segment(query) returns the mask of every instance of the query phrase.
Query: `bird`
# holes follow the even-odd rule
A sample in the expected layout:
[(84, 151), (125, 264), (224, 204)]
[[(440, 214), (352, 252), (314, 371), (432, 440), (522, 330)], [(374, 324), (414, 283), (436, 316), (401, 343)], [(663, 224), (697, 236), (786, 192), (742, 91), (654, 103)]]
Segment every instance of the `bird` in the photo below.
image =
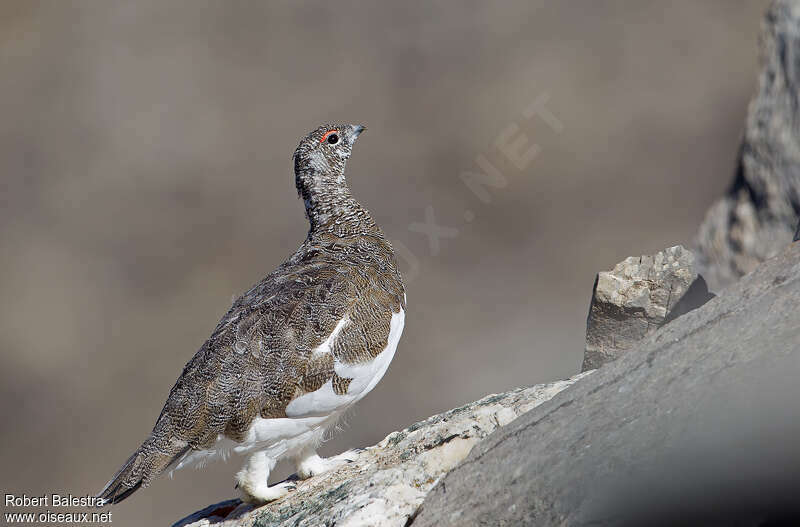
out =
[(106, 504), (119, 503), (163, 473), (238, 454), (246, 459), (235, 480), (244, 502), (261, 504), (277, 500), (297, 487), (292, 479), (268, 486), (269, 474), (281, 458), (293, 461), (298, 479), (305, 479), (331, 470), (351, 460), (347, 454), (322, 459), (316, 452), (325, 435), (351, 406), (370, 392), (383, 377), (394, 355), (405, 324), (406, 293), (392, 245), (368, 211), (353, 195), (345, 177), (345, 167), (357, 138), (366, 128), (361, 125), (333, 123), (320, 126), (301, 140), (293, 155), (296, 188), (310, 226), (308, 234), (295, 253), (236, 300), (186, 366), (172, 388), (152, 431), (97, 496)]

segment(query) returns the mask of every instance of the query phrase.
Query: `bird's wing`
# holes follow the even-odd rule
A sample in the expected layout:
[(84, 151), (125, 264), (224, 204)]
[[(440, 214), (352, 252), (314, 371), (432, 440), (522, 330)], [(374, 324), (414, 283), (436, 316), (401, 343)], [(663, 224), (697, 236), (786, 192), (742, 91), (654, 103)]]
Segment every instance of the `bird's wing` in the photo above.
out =
[[(223, 366), (222, 371), (232, 371), (230, 383), (223, 374), (216, 379), (212, 392), (224, 396), (216, 412), (223, 415), (226, 408), (235, 408), (223, 433), (234, 440), (242, 440), (254, 417), (275, 418), (325, 414), (347, 405), (374, 386), (363, 382), (363, 377), (370, 374), (368, 366), (388, 346), (393, 320), (395, 328), (404, 308), (403, 284), (370, 267), (316, 261), (312, 264), (283, 269), (275, 283), (264, 287), (257, 286), (243, 296), (242, 304), (249, 307), (234, 319), (222, 324), (225, 328), (215, 340), (228, 350), (225, 355), (233, 366), (231, 370)], [(240, 391), (229, 389), (240, 378)], [(394, 332), (399, 339), (400, 326)]]

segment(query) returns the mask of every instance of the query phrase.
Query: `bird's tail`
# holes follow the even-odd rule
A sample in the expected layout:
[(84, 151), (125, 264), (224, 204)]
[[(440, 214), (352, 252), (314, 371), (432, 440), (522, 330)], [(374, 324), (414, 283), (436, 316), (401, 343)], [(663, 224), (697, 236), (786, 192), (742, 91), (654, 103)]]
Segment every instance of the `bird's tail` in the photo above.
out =
[(140, 488), (148, 486), (152, 480), (181, 458), (191, 448), (184, 443), (178, 444), (173, 442), (165, 446), (151, 436), (133, 453), (97, 496), (103, 499), (103, 504), (115, 504), (121, 502)]

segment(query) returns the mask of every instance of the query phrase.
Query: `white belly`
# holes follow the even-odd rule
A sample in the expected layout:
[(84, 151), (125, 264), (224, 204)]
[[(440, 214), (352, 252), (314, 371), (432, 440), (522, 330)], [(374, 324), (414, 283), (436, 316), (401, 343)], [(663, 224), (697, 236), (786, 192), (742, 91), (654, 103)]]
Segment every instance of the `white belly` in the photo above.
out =
[[(384, 376), (393, 358), (403, 330), (405, 314), (402, 309), (397, 313), (393, 313), (390, 324), (390, 330), (386, 348), (371, 361), (363, 364), (346, 364), (335, 361), (334, 370), (340, 377), (352, 379), (345, 394), (339, 395), (333, 391), (332, 381), (326, 382), (320, 389), (303, 395), (290, 402), (286, 409), (287, 418), (256, 418), (249, 429), (243, 442), (238, 443), (221, 436), (212, 448), (199, 451), (191, 451), (178, 462), (173, 470), (188, 466), (200, 466), (217, 457), (227, 458), (230, 453), (244, 454), (265, 449), (271, 458), (278, 459), (297, 452), (307, 445), (320, 442), (326, 430), (332, 426), (349, 407), (369, 393)], [(332, 339), (328, 339), (313, 352), (317, 353), (329, 353)], [(342, 323), (336, 328), (341, 330)]]
[(275, 460), (297, 453), (307, 445), (317, 444), (321, 441), (326, 430), (337, 421), (342, 413), (337, 413), (326, 416), (298, 418), (255, 418), (242, 442), (236, 442), (220, 434), (212, 447), (202, 450), (190, 450), (174, 467), (170, 472), (189, 466), (199, 468), (216, 459), (227, 459), (231, 453), (244, 455), (257, 451), (267, 451), (267, 456)]

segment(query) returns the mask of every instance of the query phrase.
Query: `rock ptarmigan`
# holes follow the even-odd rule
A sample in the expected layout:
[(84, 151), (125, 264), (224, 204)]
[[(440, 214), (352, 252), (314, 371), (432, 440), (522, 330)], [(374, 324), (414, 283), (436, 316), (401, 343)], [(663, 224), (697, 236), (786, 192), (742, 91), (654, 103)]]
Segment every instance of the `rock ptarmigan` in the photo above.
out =
[(343, 461), (342, 457), (323, 459), (315, 452), (325, 433), (348, 408), (374, 388), (385, 373), (393, 357), (404, 326), (405, 292), (392, 246), (367, 211), (352, 195), (343, 174), (354, 143), (365, 127), (347, 124), (326, 124), (312, 132), (301, 141), (293, 156), (297, 190), (304, 201), (310, 229), (306, 239), (290, 258), (234, 302), (212, 334), (186, 366), (173, 387), (151, 433), (98, 495), (108, 503), (118, 503), (164, 472), (234, 453), (248, 456), (235, 480), (246, 502), (263, 503), (280, 498), (295, 486), (290, 481), (268, 487), (268, 475), (280, 458), (294, 460), (299, 478), (307, 478), (333, 468)]

